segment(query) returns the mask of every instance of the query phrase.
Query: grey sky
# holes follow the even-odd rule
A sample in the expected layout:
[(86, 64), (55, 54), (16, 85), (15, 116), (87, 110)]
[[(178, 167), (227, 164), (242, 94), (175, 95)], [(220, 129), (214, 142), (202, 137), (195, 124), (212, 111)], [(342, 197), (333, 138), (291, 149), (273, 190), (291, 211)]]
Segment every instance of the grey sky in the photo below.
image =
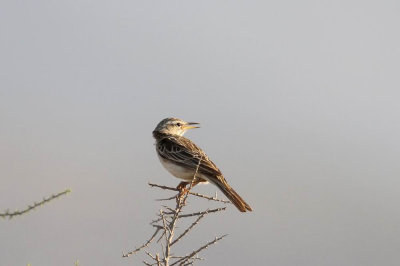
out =
[[(153, 200), (167, 194), (148, 188), (146, 182), (151, 181), (173, 186), (179, 182), (163, 169), (156, 156), (151, 132), (161, 119), (170, 116), (203, 123), (201, 128), (186, 135), (200, 145), (221, 169), (229, 182), (255, 210), (251, 214), (242, 214), (232, 207), (224, 214), (210, 217), (194, 231), (188, 246), (207, 241), (217, 235), (228, 233), (229, 237), (204, 253), (208, 265), (398, 265), (400, 240), (400, 141), (399, 75), (400, 71), (399, 1), (1, 1), (0, 7), (0, 210), (20, 208), (45, 196), (71, 187), (73, 193), (23, 217), (0, 221), (0, 265), (71, 265), (78, 258), (82, 265), (138, 265), (138, 258), (123, 259), (120, 254), (138, 245), (152, 232), (148, 224), (160, 206)], [(216, 189), (211, 186), (199, 186), (196, 191), (213, 194)]]

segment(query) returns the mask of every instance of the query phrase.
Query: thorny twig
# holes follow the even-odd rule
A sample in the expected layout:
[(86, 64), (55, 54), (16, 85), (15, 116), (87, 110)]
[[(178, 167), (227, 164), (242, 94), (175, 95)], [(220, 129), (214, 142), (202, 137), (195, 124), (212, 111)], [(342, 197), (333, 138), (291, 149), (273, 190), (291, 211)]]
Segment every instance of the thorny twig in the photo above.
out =
[(127, 253), (123, 253), (123, 257), (128, 257), (137, 252), (141, 250), (146, 247), (148, 247), (150, 243), (154, 240), (155, 237), (161, 229), (160, 227), (157, 227), (156, 231), (154, 233), (147, 242), (138, 248), (137, 248), (134, 250)]
[(172, 240), (171, 246), (178, 242), (181, 238), (185, 236), (193, 227), (197, 225), (202, 218), (203, 218), (206, 213), (207, 212), (205, 212), (196, 219), (184, 232), (173, 241)]
[[(197, 212), (186, 214), (182, 214), (177, 217), (179, 218), (183, 218), (195, 216), (199, 216), (204, 214), (213, 213), (221, 211), (223, 211), (227, 208), (225, 207), (219, 207), (221, 208), (217, 208), (209, 210)], [(152, 221), (151, 224), (154, 225), (158, 222), (162, 220), (162, 218), (158, 218), (158, 219)], [(170, 214), (172, 213), (167, 213)], [(165, 212), (164, 213), (165, 215)]]
[[(203, 260), (197, 256), (203, 250), (214, 244), (227, 235), (224, 235), (217, 238), (194, 250), (186, 256), (179, 256), (172, 253), (171, 247), (178, 242), (183, 240), (200, 221), (208, 214), (223, 211), (227, 208), (223, 207), (184, 214), (181, 214), (182, 210), (186, 205), (186, 198), (190, 195), (205, 199), (225, 203), (229, 202), (216, 197), (212, 197), (196, 193), (190, 191), (196, 178), (194, 178), (188, 189), (183, 193), (176, 188), (150, 183), (149, 184), (150, 186), (173, 191), (180, 191), (178, 195), (164, 200), (176, 199), (176, 206), (173, 208), (167, 206), (163, 206), (158, 215), (158, 218), (152, 221), (151, 225), (155, 227), (155, 231), (148, 241), (138, 248), (123, 255), (123, 257), (127, 257), (142, 250), (147, 254), (148, 258), (152, 259), (153, 263), (143, 261), (144, 264), (149, 265), (165, 266), (180, 265), (192, 265), (197, 260)], [(147, 249), (156, 237), (158, 237), (158, 241), (161, 241), (161, 258), (159, 253), (152, 253), (156, 255), (154, 257)], [(197, 217), (188, 227), (178, 234), (178, 229), (177, 225), (180, 219), (189, 219), (192, 217)], [(198, 169), (201, 160), (200, 158), (194, 177), (196, 177)], [(175, 240), (174, 238), (175, 234), (179, 236)]]
[(11, 219), (15, 216), (19, 216), (29, 212), (37, 208), (38, 207), (43, 205), (55, 199), (67, 194), (71, 192), (70, 188), (56, 194), (54, 194), (47, 198), (43, 198), (43, 200), (39, 202), (34, 202), (34, 204), (32, 205), (28, 205), (28, 207), (21, 211), (17, 210), (13, 212), (11, 212), (7, 209), (4, 213), (0, 213), (0, 217), (3, 218), (7, 218)]
[[(230, 201), (219, 199), (216, 196), (212, 197), (208, 196), (198, 193), (189, 191), (188, 194), (198, 197), (204, 198), (209, 200), (214, 201), (225, 203), (230, 203)], [(165, 190), (178, 191), (179, 191), (177, 188), (161, 185), (156, 184), (152, 183), (149, 182), (148, 185), (152, 187), (157, 187)], [(174, 196), (172, 197), (167, 198), (163, 199), (157, 199), (157, 201), (162, 201), (171, 200), (177, 198)]]
[(206, 249), (210, 246), (214, 244), (220, 240), (227, 236), (226, 234), (220, 237), (217, 237), (213, 240), (207, 243), (201, 247), (189, 254), (190, 255), (185, 256), (179, 260), (175, 262), (172, 264), (170, 265), (172, 266), (177, 264), (180, 263), (179, 265), (181, 265), (190, 259), (204, 249)]

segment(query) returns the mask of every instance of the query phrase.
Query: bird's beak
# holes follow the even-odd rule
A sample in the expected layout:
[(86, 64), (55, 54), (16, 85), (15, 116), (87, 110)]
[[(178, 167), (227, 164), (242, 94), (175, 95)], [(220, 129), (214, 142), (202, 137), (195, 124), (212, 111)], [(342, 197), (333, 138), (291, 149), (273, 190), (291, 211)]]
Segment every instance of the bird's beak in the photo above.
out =
[(184, 124), (184, 129), (186, 130), (195, 128), (199, 128), (201, 127), (195, 125), (199, 125), (199, 123), (193, 122), (188, 122), (185, 126)]

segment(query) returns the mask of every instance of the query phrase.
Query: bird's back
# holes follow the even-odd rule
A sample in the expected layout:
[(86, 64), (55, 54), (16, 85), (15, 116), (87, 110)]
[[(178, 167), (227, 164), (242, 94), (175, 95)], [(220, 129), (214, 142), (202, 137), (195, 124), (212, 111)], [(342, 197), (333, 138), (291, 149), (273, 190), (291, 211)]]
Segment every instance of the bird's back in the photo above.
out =
[(159, 156), (166, 160), (170, 160), (178, 164), (182, 164), (182, 166), (188, 167), (194, 170), (198, 169), (198, 173), (205, 175), (218, 176), (222, 176), (222, 172), (218, 168), (209, 158), (202, 149), (197, 146), (194, 142), (182, 136), (168, 135), (160, 136), (156, 139), (156, 146)]

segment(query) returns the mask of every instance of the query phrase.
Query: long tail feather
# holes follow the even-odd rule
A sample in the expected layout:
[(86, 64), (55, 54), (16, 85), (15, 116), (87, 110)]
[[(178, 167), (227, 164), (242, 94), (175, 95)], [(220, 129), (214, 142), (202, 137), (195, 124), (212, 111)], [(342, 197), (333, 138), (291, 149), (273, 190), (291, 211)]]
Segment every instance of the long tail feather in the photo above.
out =
[(240, 197), (238, 193), (225, 182), (221, 182), (219, 179), (218, 182), (213, 182), (224, 194), (237, 208), (240, 212), (252, 211), (252, 208)]

